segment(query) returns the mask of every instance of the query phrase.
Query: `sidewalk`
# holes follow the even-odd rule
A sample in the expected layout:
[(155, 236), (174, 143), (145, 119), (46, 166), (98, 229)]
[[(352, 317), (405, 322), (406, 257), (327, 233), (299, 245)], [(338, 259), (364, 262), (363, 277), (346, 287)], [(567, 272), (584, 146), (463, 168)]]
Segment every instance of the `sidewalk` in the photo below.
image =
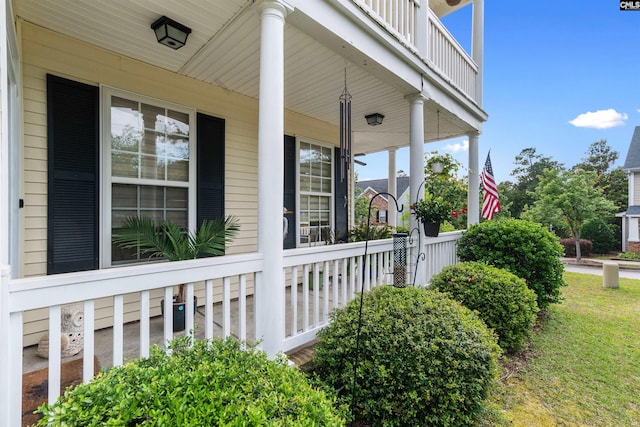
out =
[(592, 267), (601, 268), (603, 262), (616, 262), (621, 270), (640, 270), (640, 261), (613, 258), (609, 259), (597, 258), (593, 258), (583, 257), (578, 263), (575, 258), (563, 257), (562, 256), (561, 260), (564, 265), (572, 265), (584, 267)]

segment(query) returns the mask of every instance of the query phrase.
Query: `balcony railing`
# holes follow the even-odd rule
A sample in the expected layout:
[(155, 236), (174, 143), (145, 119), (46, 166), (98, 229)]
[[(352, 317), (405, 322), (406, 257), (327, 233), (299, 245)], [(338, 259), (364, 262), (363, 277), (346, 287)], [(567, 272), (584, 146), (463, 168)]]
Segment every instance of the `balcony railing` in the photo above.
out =
[[(23, 373), (48, 367), (48, 401), (52, 402), (59, 396), (62, 366), (61, 351), (61, 307), (70, 304), (81, 304), (84, 311), (84, 348), (81, 357), (83, 361), (83, 382), (94, 377), (94, 356), (105, 367), (122, 364), (126, 360), (147, 356), (151, 345), (156, 343), (161, 345), (174, 337), (171, 310), (165, 310), (164, 318), (157, 317), (156, 301), (161, 298), (171, 301), (176, 285), (186, 282), (186, 331), (197, 339), (233, 336), (250, 342), (255, 340), (255, 302), (260, 293), (253, 290), (263, 268), (262, 255), (254, 253), (188, 261), (148, 264), (94, 271), (4, 281), (10, 319), (10, 332), (3, 345), (4, 351), (9, 351), (10, 375), (0, 379), (0, 387), (15, 391), (2, 406), (10, 412), (10, 426), (19, 425), (22, 411), (21, 393)], [(285, 336), (281, 349), (288, 351), (307, 344), (314, 340), (318, 331), (328, 323), (330, 310), (347, 304), (361, 288), (366, 292), (376, 286), (392, 282), (393, 256), (393, 242), (389, 239), (369, 242), (368, 255), (364, 257), (364, 242), (295, 249), (284, 251), (285, 295)], [(456, 262), (456, 243), (461, 233), (455, 232), (428, 239), (423, 249), (429, 277), (447, 265)], [(33, 310), (47, 309), (49, 340), (48, 359), (37, 359), (34, 346), (23, 348), (24, 327)], [(96, 323), (97, 311), (104, 317), (104, 310), (110, 310), (110, 326), (105, 329)], [(197, 313), (193, 308), (194, 295), (198, 297)]]
[[(419, 56), (426, 59), (428, 64), (447, 81), (471, 100), (479, 99), (478, 74), (478, 66), (446, 28), (431, 9), (426, 14), (427, 25), (421, 25), (419, 10), (421, 4), (420, 0), (353, 0), (384, 28)], [(419, 38), (426, 38), (427, 43), (420, 43)], [(425, 51), (420, 51), (419, 45), (425, 46)]]

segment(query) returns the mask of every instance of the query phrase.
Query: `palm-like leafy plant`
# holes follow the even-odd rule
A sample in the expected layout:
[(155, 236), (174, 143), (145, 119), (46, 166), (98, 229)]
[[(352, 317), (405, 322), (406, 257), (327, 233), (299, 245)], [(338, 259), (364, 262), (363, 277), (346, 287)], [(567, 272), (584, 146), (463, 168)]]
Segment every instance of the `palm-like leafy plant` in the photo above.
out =
[[(239, 228), (237, 219), (231, 215), (223, 219), (215, 220), (205, 220), (195, 232), (186, 231), (178, 225), (170, 221), (164, 221), (157, 223), (149, 217), (126, 217), (123, 227), (113, 237), (113, 241), (121, 247), (127, 249), (134, 248), (142, 255), (147, 255), (151, 258), (165, 258), (170, 261), (176, 261), (194, 259), (204, 255), (223, 255), (227, 244), (237, 235)], [(184, 285), (180, 285), (179, 292), (176, 298), (177, 303), (184, 303)]]

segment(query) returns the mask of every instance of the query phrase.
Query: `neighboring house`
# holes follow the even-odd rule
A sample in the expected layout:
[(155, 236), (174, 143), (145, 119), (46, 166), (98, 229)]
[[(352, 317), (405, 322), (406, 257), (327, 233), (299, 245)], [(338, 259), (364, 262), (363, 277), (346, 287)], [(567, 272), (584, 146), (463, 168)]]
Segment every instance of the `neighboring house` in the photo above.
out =
[[(187, 302), (194, 293), (207, 314), (215, 301), (224, 301), (223, 335), (230, 335), (230, 300), (239, 307), (233, 317), (246, 323), (245, 302), (255, 309), (255, 336), (270, 356), (308, 343), (328, 321), (329, 300), (302, 294), (307, 307), (298, 311), (303, 320), (285, 314), (285, 305), (297, 301), (288, 292), (311, 271), (332, 271), (345, 290), (331, 304), (344, 303), (364, 279), (366, 288), (380, 284), (393, 247), (387, 240), (369, 246), (369, 254), (378, 261), (362, 260), (363, 243), (306, 247), (312, 233), (344, 235), (353, 221), (353, 153), (390, 152), (410, 146), (412, 187), (418, 188), (424, 165), (424, 142), (463, 136), (470, 138), (469, 169), (477, 172), (479, 133), (487, 117), (482, 102), (484, 0), (316, 0), (106, 1), (0, 0), (0, 325), (0, 426), (15, 426), (20, 409), (19, 396), (23, 346), (35, 345), (44, 332), (50, 331), (49, 397), (57, 396), (57, 328), (61, 305), (77, 302), (84, 304), (85, 334), (88, 341), (95, 329), (113, 327), (113, 364), (123, 364), (122, 324), (139, 320), (141, 357), (148, 346), (149, 318), (160, 314), (159, 299), (171, 299), (173, 286), (187, 282)], [(125, 216), (142, 215), (174, 221), (193, 229), (203, 220), (234, 214), (240, 221), (240, 233), (223, 257), (169, 263), (127, 259), (111, 240)], [(469, 27), (474, 51), (467, 54), (439, 19), (466, 6), (474, 7)], [(176, 50), (159, 43), (150, 25), (164, 15), (191, 29), (184, 46)], [(346, 85), (352, 97), (352, 152), (341, 151), (338, 100)], [(448, 254), (438, 262), (455, 262), (455, 237), (442, 237), (451, 244), (437, 247)], [(433, 267), (420, 263), (415, 276), (425, 284)], [(383, 124), (372, 128), (364, 118), (374, 112), (384, 116)], [(213, 323), (206, 313), (205, 336), (212, 336)], [(469, 188), (478, 188), (478, 175), (470, 176)], [(85, 346), (85, 361), (93, 359), (93, 349)], [(186, 310), (187, 326), (193, 326), (193, 312)], [(358, 275), (360, 265), (377, 271)], [(289, 227), (284, 239), (283, 206)], [(477, 221), (477, 210), (469, 212), (470, 221)], [(246, 329), (233, 332), (244, 339)], [(94, 374), (86, 367), (85, 379)]]
[[(403, 213), (409, 212), (409, 204), (410, 196), (409, 192), (410, 176), (400, 176), (396, 178), (396, 198), (402, 210), (396, 213), (396, 224), (390, 225), (409, 227), (408, 218), (403, 218)], [(363, 194), (370, 200), (380, 193), (389, 193), (388, 183), (388, 179), (376, 179), (370, 180), (360, 181), (356, 183), (356, 192)], [(373, 200), (372, 204), (377, 210), (371, 216), (371, 223), (376, 224), (388, 224), (389, 212), (390, 209), (396, 209), (395, 203), (389, 201), (388, 195), (381, 195)]]
[(634, 131), (624, 163), (623, 168), (628, 174), (628, 208), (626, 212), (619, 213), (617, 216), (622, 217), (622, 250), (636, 253), (640, 253), (640, 226), (639, 222), (640, 216), (640, 126), (636, 126)]

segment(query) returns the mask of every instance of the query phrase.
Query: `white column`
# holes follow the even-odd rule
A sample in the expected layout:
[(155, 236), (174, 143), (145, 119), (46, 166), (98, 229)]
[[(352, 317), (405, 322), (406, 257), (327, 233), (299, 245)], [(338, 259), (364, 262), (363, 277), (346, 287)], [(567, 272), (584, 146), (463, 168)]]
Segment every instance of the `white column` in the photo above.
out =
[(258, 140), (258, 250), (263, 256), (263, 272), (257, 277), (256, 292), (256, 338), (263, 340), (261, 347), (270, 357), (274, 357), (282, 348), (285, 332), (285, 301), (283, 263), (283, 229), (282, 224), (284, 173), (284, 25), (288, 9), (284, 2), (266, 0), (261, 5), (261, 28), (260, 73)]
[[(388, 192), (392, 195), (397, 198), (398, 197), (397, 192), (396, 165), (396, 148), (388, 148)], [(397, 208), (395, 203), (389, 198), (387, 217), (387, 221), (389, 225), (396, 227), (397, 225)], [(400, 201), (397, 202), (401, 203)]]
[(468, 170), (469, 174), (468, 183), (468, 194), (467, 211), (468, 225), (479, 223), (480, 214), (479, 216), (479, 190), (480, 186), (479, 179), (479, 138), (477, 134), (468, 135), (469, 140), (468, 163)]
[(474, 0), (473, 3), (472, 30), (472, 58), (478, 67), (478, 73), (476, 77), (476, 100), (478, 105), (482, 106), (483, 88), (483, 56), (484, 34), (484, 0)]
[(417, 9), (416, 24), (415, 45), (419, 53), (422, 58), (429, 58), (429, 29), (428, 20), (429, 0), (422, 0)]
[[(425, 177), (424, 172), (424, 98), (419, 95), (415, 95), (408, 98), (410, 105), (410, 190), (411, 204), (424, 198), (424, 189), (423, 182)], [(415, 273), (415, 286), (426, 286), (426, 263), (423, 259), (415, 265), (417, 270)], [(416, 229), (421, 237), (415, 240), (421, 242), (424, 246), (425, 240), (424, 229), (412, 214), (410, 224), (411, 230)], [(419, 247), (416, 252), (423, 252), (425, 247)]]
[(1, 1), (0, 6), (0, 31), (3, 31), (0, 35), (0, 336), (7, 339), (0, 354), (0, 425), (18, 425), (20, 410), (14, 403), (18, 400), (14, 396), (20, 394), (20, 388), (16, 389), (17, 384), (12, 384), (12, 379), (15, 379), (11, 355), (14, 350), (11, 346), (18, 344), (11, 340), (10, 315), (8, 301), (9, 297), (8, 284), (10, 275), (9, 256), (9, 214), (10, 210), (9, 195), (9, 164), (8, 99), (7, 26), (6, 26), (9, 1)]

